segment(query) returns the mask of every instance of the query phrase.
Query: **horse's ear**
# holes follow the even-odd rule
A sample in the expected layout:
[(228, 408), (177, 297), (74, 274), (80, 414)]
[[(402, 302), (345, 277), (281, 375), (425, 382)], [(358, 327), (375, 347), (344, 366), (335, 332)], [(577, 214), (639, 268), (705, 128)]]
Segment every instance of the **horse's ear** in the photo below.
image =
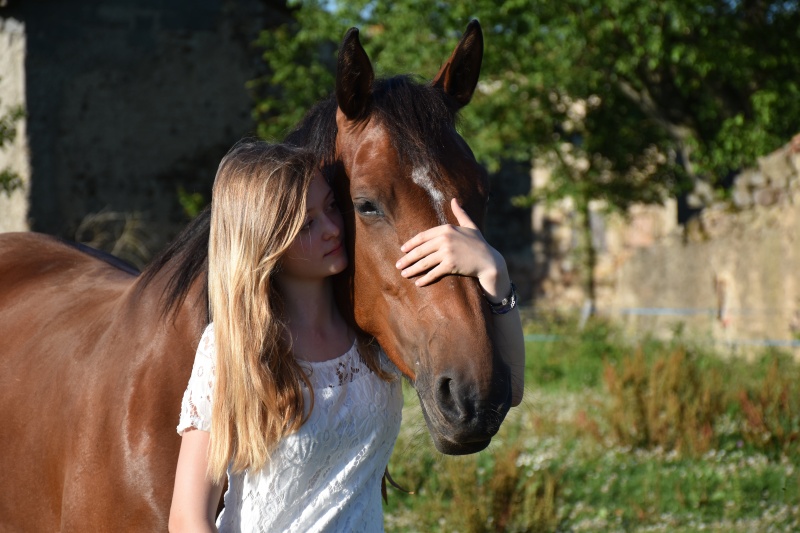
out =
[(454, 99), (459, 108), (468, 104), (478, 83), (483, 54), (483, 37), (480, 25), (477, 20), (472, 20), (469, 24), (461, 39), (448, 60), (444, 63), (431, 83), (432, 86), (439, 88)]
[(369, 104), (374, 75), (371, 63), (359, 40), (359, 33), (357, 28), (350, 28), (344, 38), (338, 55), (336, 85), (336, 97), (338, 106), (349, 120), (357, 120), (365, 114)]

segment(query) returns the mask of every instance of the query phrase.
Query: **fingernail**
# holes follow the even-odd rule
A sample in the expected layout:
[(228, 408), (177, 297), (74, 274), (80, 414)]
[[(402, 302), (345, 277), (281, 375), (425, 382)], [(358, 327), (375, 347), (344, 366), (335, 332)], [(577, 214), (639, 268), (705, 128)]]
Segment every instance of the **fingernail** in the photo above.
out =
[(401, 264), (399, 260), (398, 262), (396, 262), (395, 266), (397, 267), (395, 268), (400, 268), (401, 266)]

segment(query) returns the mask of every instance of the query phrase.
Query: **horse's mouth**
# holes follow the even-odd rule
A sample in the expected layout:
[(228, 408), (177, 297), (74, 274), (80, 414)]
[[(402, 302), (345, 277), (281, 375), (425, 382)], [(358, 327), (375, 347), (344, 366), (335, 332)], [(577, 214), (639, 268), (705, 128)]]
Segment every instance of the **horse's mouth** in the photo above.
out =
[(421, 410), (433, 442), (437, 450), (441, 453), (448, 455), (466, 455), (476, 453), (481, 451), (488, 447), (494, 434), (490, 436), (472, 436), (463, 440), (457, 441), (450, 438), (444, 435), (440, 426), (432, 422), (427, 411), (424, 401), (420, 401)]
[(457, 443), (450, 441), (438, 434), (432, 433), (432, 438), (437, 449), (441, 453), (448, 455), (467, 455), (480, 452), (488, 447), (491, 442), (491, 438), (481, 441), (477, 441), (465, 443)]

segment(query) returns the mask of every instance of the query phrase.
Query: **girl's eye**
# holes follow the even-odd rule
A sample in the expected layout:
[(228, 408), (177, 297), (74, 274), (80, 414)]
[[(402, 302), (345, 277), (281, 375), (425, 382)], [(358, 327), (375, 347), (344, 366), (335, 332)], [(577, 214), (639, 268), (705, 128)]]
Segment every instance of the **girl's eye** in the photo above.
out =
[(335, 210), (339, 208), (338, 207), (337, 202), (333, 201), (327, 206), (328, 211), (330, 212)]
[(313, 221), (313, 219), (311, 220), (309, 220), (302, 226), (301, 231), (308, 231), (310, 228)]

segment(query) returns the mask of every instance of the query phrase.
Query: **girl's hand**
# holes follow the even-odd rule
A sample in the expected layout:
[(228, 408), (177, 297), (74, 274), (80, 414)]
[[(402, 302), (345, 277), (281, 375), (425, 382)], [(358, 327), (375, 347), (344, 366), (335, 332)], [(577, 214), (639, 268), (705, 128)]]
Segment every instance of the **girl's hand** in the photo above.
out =
[(459, 225), (441, 225), (422, 232), (403, 244), (401, 249), (405, 254), (396, 264), (403, 277), (408, 278), (421, 275), (414, 283), (418, 286), (426, 286), (447, 275), (459, 275), (477, 278), (487, 296), (494, 301), (501, 301), (510, 292), (510, 283), (506, 265), (502, 256), (487, 243), (473, 222), (455, 199), (451, 200), (451, 208)]
[[(438, 226), (420, 233), (402, 245), (401, 250), (406, 254), (395, 264), (405, 278), (420, 276), (414, 283), (418, 286), (425, 286), (447, 275), (463, 275), (477, 278), (487, 298), (494, 303), (498, 303), (510, 293), (511, 287), (506, 264), (502, 256), (486, 242), (479, 230), (454, 198), (451, 202), (452, 210), (458, 222), (458, 226), (450, 225)], [(494, 340), (498, 352), (511, 371), (511, 406), (518, 406), (522, 401), (524, 386), (525, 348), (519, 313), (517, 307), (502, 315), (491, 314), (495, 333)]]

